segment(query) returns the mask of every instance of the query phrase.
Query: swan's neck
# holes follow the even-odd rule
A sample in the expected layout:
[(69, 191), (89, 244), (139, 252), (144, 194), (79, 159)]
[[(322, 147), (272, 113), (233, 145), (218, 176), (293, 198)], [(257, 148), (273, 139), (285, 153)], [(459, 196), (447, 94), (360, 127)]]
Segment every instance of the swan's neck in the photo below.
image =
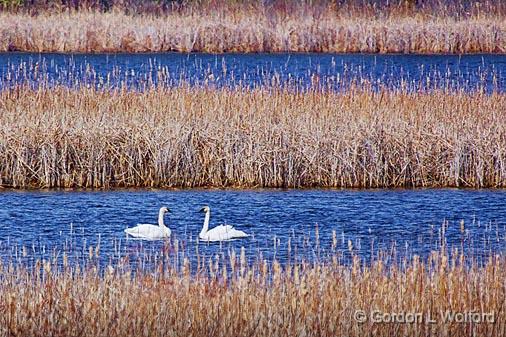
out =
[(165, 212), (161, 211), (159, 213), (158, 221), (158, 225), (161, 227), (166, 227), (164, 223), (164, 213)]
[(205, 213), (205, 215), (204, 224), (202, 230), (201, 229), (200, 235), (204, 235), (208, 231), (210, 218), (210, 211), (209, 211)]

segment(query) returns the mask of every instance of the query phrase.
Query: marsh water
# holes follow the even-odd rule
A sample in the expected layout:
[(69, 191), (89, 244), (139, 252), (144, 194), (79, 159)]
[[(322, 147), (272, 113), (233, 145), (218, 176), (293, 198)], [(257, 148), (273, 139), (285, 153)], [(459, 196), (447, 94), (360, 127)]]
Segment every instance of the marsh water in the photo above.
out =
[[(102, 256), (128, 254), (145, 249), (156, 253), (166, 243), (125, 240), (123, 230), (138, 223), (156, 223), (158, 208), (164, 204), (173, 211), (166, 218), (173, 231), (172, 242), (192, 256), (196, 249), (208, 256), (244, 246), (248, 257), (286, 260), (290, 255), (317, 259), (332, 251), (357, 252), (366, 257), (378, 250), (395, 250), (405, 255), (417, 254), (426, 255), (446, 242), (448, 247), (466, 248), (469, 254), (480, 257), (503, 252), (506, 247), (506, 191), (500, 190), (433, 190), (256, 190), (252, 191), (220, 190), (149, 191), (133, 190), (98, 192), (26, 191), (0, 191), (0, 256), (11, 258), (48, 256), (56, 250), (74, 249), (85, 254), (90, 246), (100, 245)], [(506, 91), (506, 55), (424, 56), (418, 55), (228, 54), (224, 55), (167, 53), (163, 54), (71, 55), (51, 54), (9, 53), (0, 55), (0, 90), (21, 83), (35, 86), (64, 85), (74, 87), (95, 85), (104, 88), (125, 86), (136, 91), (154, 85), (178, 85), (183, 82), (190, 85), (235, 86), (294, 86), (298, 88), (321, 86), (331, 90), (346, 90), (352, 83), (393, 89), (430, 90), (437, 88), (467, 90)], [(204, 218), (198, 211), (205, 203), (212, 207), (211, 225), (223, 223), (232, 224), (251, 234), (251, 238), (220, 244), (197, 244), (196, 239)]]
[[(347, 254), (351, 250), (367, 258), (374, 251), (395, 249), (401, 255), (426, 255), (432, 250), (440, 248), (444, 236), (448, 248), (465, 248), (468, 254), (480, 257), (503, 252), (506, 247), (506, 190), (469, 190), (447, 189), (407, 190), (272, 190), (134, 190), (112, 191), (5, 191), (0, 194), (0, 251), (3, 256), (17, 256), (24, 245), (30, 256), (42, 256), (56, 249), (64, 249), (72, 240), (74, 249), (87, 254), (89, 245), (95, 247), (100, 242), (101, 256), (125, 255), (142, 249), (155, 252), (165, 243), (158, 241), (127, 240), (122, 230), (140, 223), (156, 223), (159, 206), (166, 205), (171, 211), (166, 220), (173, 233), (172, 243), (178, 240), (179, 246), (191, 256), (197, 248), (201, 254), (207, 256), (244, 247), (249, 259), (260, 257), (285, 261), (291, 255), (306, 259), (322, 258), (333, 249)], [(196, 240), (203, 223), (203, 214), (198, 212), (203, 205), (211, 206), (211, 226), (224, 223), (232, 224), (250, 234), (250, 238), (223, 243), (197, 244)]]
[(125, 86), (142, 90), (145, 86), (158, 85), (178, 85), (183, 82), (193, 85), (234, 86), (254, 87), (259, 86), (287, 86), (300, 88), (317, 87), (333, 90), (346, 90), (353, 83), (359, 86), (384, 87), (395, 89), (401, 88), (414, 91), (438, 88), (461, 90), (469, 90), (504, 91), (506, 87), (506, 55), (406, 55), (328, 54), (228, 54), (220, 55), (193, 53), (189, 54), (174, 53), (152, 54), (47, 54), (24, 53), (0, 53), (0, 89), (22, 82), (37, 86), (42, 82), (48, 85), (62, 84), (67, 86), (94, 85), (100, 87), (112, 87)]

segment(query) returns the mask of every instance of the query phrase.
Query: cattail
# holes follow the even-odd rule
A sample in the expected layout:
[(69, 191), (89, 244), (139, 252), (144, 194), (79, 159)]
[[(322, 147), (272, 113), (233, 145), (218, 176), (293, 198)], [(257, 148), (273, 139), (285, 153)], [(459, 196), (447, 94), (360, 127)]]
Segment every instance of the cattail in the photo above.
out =
[(230, 260), (230, 265), (232, 273), (233, 274), (235, 274), (236, 256), (235, 250), (232, 249), (229, 256)]
[[(451, 263), (448, 251), (434, 250), (426, 257), (415, 255), (411, 258), (391, 259), (391, 252), (377, 251), (378, 260), (368, 263), (355, 254), (351, 261), (342, 264), (295, 262), (289, 269), (279, 260), (256, 259), (254, 263), (248, 264), (245, 258), (239, 258), (248, 275), (257, 275), (247, 279), (230, 277), (225, 263), (219, 264), (219, 254), (209, 260), (208, 272), (193, 276), (189, 257), (185, 257), (174, 267), (178, 270), (160, 281), (147, 267), (133, 271), (127, 266), (111, 261), (102, 269), (88, 260), (84, 269), (78, 263), (60, 271), (58, 260), (36, 260), (33, 266), (11, 263), (5, 268), (0, 262), (0, 302), (4, 311), (0, 318), (0, 325), (21, 336), (26, 331), (38, 331), (41, 335), (70, 334), (81, 331), (108, 331), (109, 336), (134, 336), (152, 332), (163, 335), (190, 333), (197, 335), (201, 328), (196, 322), (211, 326), (219, 316), (224, 335), (245, 335), (253, 329), (261, 335), (269, 335), (275, 328), (278, 336), (292, 336), (294, 331), (308, 332), (315, 328), (315, 322), (329, 322), (316, 327), (321, 334), (358, 336), (374, 334), (381, 337), (394, 335), (401, 330), (408, 335), (419, 333), (421, 324), (364, 324), (348, 316), (358, 308), (391, 312), (392, 308), (408, 312), (429, 311), (432, 317), (448, 309), (449, 304), (465, 313), (481, 309), (483, 322), (469, 330), (469, 325), (440, 321), (431, 325), (431, 333), (442, 334), (450, 329), (461, 337), (490, 332), (490, 325), (506, 323), (506, 313), (497, 309), (502, 303), (504, 289), (502, 280), (506, 279), (505, 260), (503, 254), (492, 254), (477, 263), (468, 251), (462, 253), (456, 248), (451, 251)], [(140, 251), (141, 261), (153, 259), (152, 252)], [(143, 319), (117, 320), (119, 313)], [(55, 258), (69, 256), (66, 251), (63, 255), (55, 254)], [(181, 314), (185, 315), (184, 323), (178, 320)], [(496, 336), (505, 336), (500, 329)], [(83, 309), (77, 311), (76, 302)]]
[[(357, 0), (353, 5), (337, 5), (331, 1), (315, 4), (309, 2), (299, 3), (295, 11), (292, 5), (272, 6), (267, 10), (263, 5), (242, 5), (222, 2), (211, 7), (195, 8), (193, 3), (188, 8), (162, 14), (147, 10), (146, 16), (134, 11), (128, 14), (122, 9), (104, 13), (103, 9), (63, 12), (35, 10), (39, 15), (19, 13), (0, 13), (0, 31), (5, 32), (5, 43), (0, 44), (0, 51), (65, 52), (165, 52), (169, 51), (222, 53), (227, 52), (322, 52), (347, 53), (352, 52), (381, 53), (504, 53), (504, 41), (501, 34), (504, 30), (506, 11), (500, 0), (487, 1), (488, 10), (484, 12), (466, 4), (466, 15), (454, 15), (465, 6), (454, 0), (454, 6), (448, 6), (446, 1), (440, 4), (408, 9), (403, 1), (395, 1), (396, 5), (375, 8), (371, 10), (368, 4)], [(310, 74), (314, 86), (319, 84), (319, 74)], [(93, 25), (88, 27), (85, 35), (79, 28), (92, 21)], [(230, 72), (225, 64), (222, 68), (223, 76)], [(193, 27), (206, 27), (194, 32)], [(132, 69), (127, 76), (136, 76)], [(97, 76), (89, 70), (88, 77)], [(38, 64), (33, 71), (39, 73)]]
[[(435, 90), (431, 92), (391, 92), (381, 89), (379, 93), (367, 88), (351, 88), (352, 93), (314, 92), (298, 96), (288, 89), (258, 89), (245, 90), (226, 88), (206, 89), (180, 86), (176, 87), (151, 87), (141, 92), (120, 89), (103, 91), (79, 88), (72, 90), (59, 86), (41, 87), (36, 90), (21, 86), (0, 91), (0, 124), (9, 126), (14, 118), (18, 127), (5, 127), (0, 137), (0, 184), (16, 188), (129, 187), (194, 187), (202, 186), (271, 187), (285, 186), (296, 187), (312, 186), (329, 187), (390, 187), (441, 186), (506, 187), (506, 180), (505, 147), (506, 124), (502, 107), (506, 105), (506, 94), (480, 95), (472, 92), (458, 93)], [(191, 128), (168, 128), (167, 125), (186, 125), (188, 118), (204, 118), (209, 125), (205, 130), (199, 124)], [(126, 143), (123, 132), (135, 134), (140, 122), (144, 123), (142, 137), (133, 137)], [(473, 157), (476, 161), (452, 162), (446, 160), (447, 156), (458, 158)], [(132, 155), (147, 145), (151, 148), (144, 156)], [(298, 155), (300, 151), (313, 153), (311, 162)], [(79, 158), (97, 158), (89, 165), (82, 165)], [(144, 110), (150, 111), (150, 120), (155, 122), (145, 123)], [(278, 174), (286, 169), (282, 163), (290, 163), (289, 174)], [(16, 89), (24, 100), (11, 97)], [(203, 156), (188, 156), (189, 151), (196, 151)], [(406, 169), (399, 173), (394, 168), (406, 165)], [(355, 160), (358, 153), (367, 154), (359, 161)], [(60, 134), (59, 127), (73, 132)], [(189, 104), (197, 98), (203, 105)], [(259, 122), (245, 125), (245, 119)], [(301, 136), (306, 140), (302, 145), (297, 141)], [(362, 120), (371, 120), (365, 129)], [(198, 167), (207, 167), (189, 176)], [(338, 133), (328, 125), (338, 125)], [(251, 139), (255, 140), (256, 147), (251, 147)], [(247, 163), (258, 163), (257, 169)], [(102, 130), (102, 125), (107, 125), (107, 133)], [(384, 131), (379, 135), (375, 132), (379, 128)], [(64, 150), (41, 151), (47, 148)], [(342, 244), (347, 244), (342, 232)], [(264, 153), (273, 153), (272, 159)]]
[(246, 269), (246, 261), (245, 250), (244, 246), (241, 247), (240, 260), (240, 269), (241, 277), (244, 277)]

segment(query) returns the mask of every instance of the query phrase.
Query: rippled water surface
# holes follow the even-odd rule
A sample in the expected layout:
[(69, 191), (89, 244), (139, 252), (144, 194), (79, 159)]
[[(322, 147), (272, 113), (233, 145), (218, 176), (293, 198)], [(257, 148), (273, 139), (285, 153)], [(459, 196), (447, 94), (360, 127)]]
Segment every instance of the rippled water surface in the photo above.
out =
[(346, 88), (354, 78), (360, 86), (365, 84), (359, 80), (366, 80), (374, 87), (382, 85), (394, 88), (406, 88), (414, 90), (438, 87), (471, 90), (478, 87), (493, 90), (505, 91), (506, 85), (506, 55), (433, 55), (429, 56), (417, 55), (283, 54), (227, 54), (223, 55), (167, 53), (159, 54), (78, 54), (74, 55), (60, 54), (6, 53), (0, 55), (0, 88), (22, 82), (61, 84), (73, 86), (91, 83), (110, 86), (119, 86), (125, 84), (131, 87), (142, 88), (149, 84), (173, 85), (183, 81), (194, 84), (233, 85), (257, 86), (262, 85), (281, 85), (289, 83), (304, 87), (317, 85), (334, 89)]
[[(251, 238), (220, 244), (199, 244), (199, 253), (210, 256), (217, 252), (244, 247), (250, 259), (260, 254), (267, 258), (275, 257), (283, 261), (287, 258), (289, 241), (291, 253), (308, 258), (323, 256), (331, 250), (335, 231), (336, 250), (346, 253), (350, 248), (364, 256), (379, 248), (390, 249), (394, 246), (402, 254), (425, 254), (441, 245), (442, 222), (447, 220), (446, 238), (448, 247), (466, 247), (476, 256), (485, 256), (491, 253), (503, 253), (506, 246), (506, 190), (449, 190), (370, 190), (362, 191), (320, 190), (263, 190), (247, 191), (223, 190), (71, 192), (51, 191), (24, 192), (8, 191), (0, 193), (0, 251), (4, 256), (13, 255), (13, 247), (28, 247), (28, 252), (35, 255), (62, 247), (72, 238), (76, 247), (101, 243), (101, 254), (107, 256), (120, 249), (123, 253), (143, 247), (155, 252), (160, 250), (162, 243), (136, 240), (125, 240), (123, 230), (138, 223), (156, 223), (158, 210), (161, 205), (167, 205), (172, 211), (166, 219), (173, 232), (173, 242), (177, 239), (182, 247), (192, 256), (196, 245), (195, 241), (203, 222), (203, 215), (197, 211), (205, 204), (211, 205), (211, 226), (222, 223), (232, 224), (251, 234)], [(463, 233), (460, 224), (461, 219), (465, 221)]]
[[(156, 223), (158, 208), (164, 204), (173, 210), (167, 219), (180, 248), (192, 255), (197, 248), (200, 254), (211, 255), (233, 248), (245, 247), (249, 258), (261, 256), (286, 260), (290, 254), (310, 258), (323, 258), (330, 251), (357, 252), (366, 257), (373, 251), (392, 248), (404, 254), (425, 254), (441, 246), (443, 233), (450, 247), (466, 247), (473, 255), (482, 256), (503, 252), (506, 247), (506, 190), (384, 190), (362, 191), (308, 190), (266, 190), (242, 191), (226, 190), (140, 191), (79, 192), (43, 191), (35, 192), (5, 191), (0, 193), (0, 254), (5, 257), (20, 254), (17, 250), (27, 246), (28, 255), (43, 256), (53, 249), (65, 249), (71, 241), (72, 249), (84, 249), (99, 242), (103, 256), (147, 249), (157, 253), (162, 247), (163, 243), (125, 240), (123, 230), (138, 223)], [(344, 89), (354, 80), (369, 82), (373, 86), (385, 85), (393, 89), (402, 87), (417, 91), (438, 87), (474, 90), (478, 87), (504, 92), (506, 85), (506, 55), (427, 56), (411, 55), (259, 54), (232, 54), (224, 55), (167, 53), (161, 54), (73, 55), (50, 54), (9, 53), (0, 55), (0, 89), (19, 83), (78, 86), (83, 85), (118, 86), (123, 85), (141, 89), (149, 85), (174, 85), (179, 83), (246, 86), (295, 84), (302, 87), (327, 86), (332, 89)], [(211, 224), (230, 223), (251, 234), (251, 238), (221, 244), (197, 245), (195, 239), (202, 225), (203, 217), (198, 211), (205, 203), (212, 207)], [(448, 220), (448, 228), (441, 225)]]

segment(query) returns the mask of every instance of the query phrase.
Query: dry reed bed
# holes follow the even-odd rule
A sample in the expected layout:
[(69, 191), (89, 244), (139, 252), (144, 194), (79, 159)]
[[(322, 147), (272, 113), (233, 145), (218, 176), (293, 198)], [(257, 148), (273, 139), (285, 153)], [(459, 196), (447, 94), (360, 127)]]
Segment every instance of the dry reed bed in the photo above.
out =
[(187, 87), (169, 88), (153, 88), (141, 93), (127, 90), (70, 89), (61, 87), (50, 89), (40, 87), (35, 90), (19, 86), (0, 92), (0, 186), (24, 188), (78, 187), (97, 188), (106, 187), (192, 187), (203, 186), (226, 187), (411, 187), (416, 186), (506, 187), (506, 95), (496, 93), (491, 94), (435, 91), (430, 93), (407, 93), (402, 91), (353, 89), (345, 93), (311, 92), (298, 93), (280, 89), (241, 90)]
[[(204, 263), (199, 274), (191, 276), (189, 261), (184, 262), (180, 270), (161, 266), (153, 273), (138, 271), (134, 273), (124, 266), (108, 266), (104, 275), (91, 267), (85, 268), (67, 265), (62, 269), (49, 262), (38, 262), (32, 267), (27, 268), (17, 265), (2, 265), (0, 283), (0, 336), (268, 336), (506, 336), (506, 316), (506, 259), (501, 256), (493, 257), (478, 265), (457, 252), (450, 255), (443, 251), (432, 253), (426, 262), (415, 256), (395, 264), (387, 264), (386, 259), (380, 258), (370, 264), (364, 264), (356, 257), (352, 265), (341, 265), (337, 259), (315, 264), (300, 263), (281, 266), (278, 262), (250, 264), (233, 253), (225, 261)], [(388, 313), (422, 313), (421, 319), (414, 324), (372, 322), (371, 318), (378, 318), (373, 312)], [(480, 318), (482, 322), (456, 322), (444, 318), (446, 314), (471, 312), (488, 315)], [(359, 323), (355, 318), (356, 310), (364, 310), (367, 322)], [(428, 314), (433, 320), (433, 324), (427, 321)]]
[(193, 51), (218, 53), (225, 52), (320, 52), (415, 53), (506, 53), (506, 17), (502, 14), (488, 13), (466, 17), (454, 17), (436, 12), (431, 15), (421, 15), (414, 11), (409, 15), (357, 15), (358, 11), (349, 16), (338, 15), (332, 8), (315, 10), (310, 7), (303, 7), (288, 13), (262, 8), (245, 7), (241, 10), (224, 12), (218, 10), (210, 12), (173, 12), (158, 16), (146, 15), (126, 15), (119, 12), (106, 13), (85, 11), (61, 13), (45, 13), (35, 16), (19, 13), (0, 13), (0, 51), (63, 52), (160, 52), (173, 51), (186, 52)]

